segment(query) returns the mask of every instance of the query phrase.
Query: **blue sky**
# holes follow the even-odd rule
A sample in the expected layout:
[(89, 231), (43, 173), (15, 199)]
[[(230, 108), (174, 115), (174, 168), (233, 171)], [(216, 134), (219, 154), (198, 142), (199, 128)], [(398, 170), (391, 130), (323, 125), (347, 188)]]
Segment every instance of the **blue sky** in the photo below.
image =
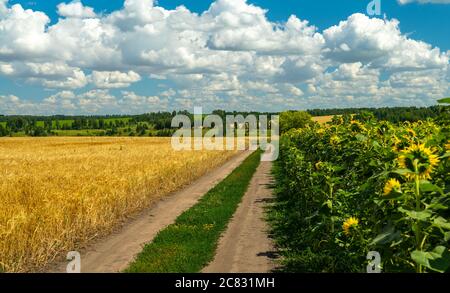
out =
[[(282, 2), (269, 0), (201, 0), (159, 0), (156, 4), (149, 0), (131, 0), (124, 6), (124, 1), (67, 1), (55, 0), (35, 1), (0, 0), (0, 114), (51, 114), (136, 113), (150, 111), (180, 109), (203, 105), (208, 111), (217, 108), (275, 111), (289, 109), (375, 106), (431, 105), (440, 96), (449, 95), (450, 4), (416, 3), (401, 4), (394, 0), (381, 0), (382, 15), (374, 18), (367, 16), (366, 7), (370, 1), (360, 0), (326, 1), (286, 0)], [(188, 10), (174, 9), (183, 4)], [(428, 2), (450, 2), (445, 0)]]

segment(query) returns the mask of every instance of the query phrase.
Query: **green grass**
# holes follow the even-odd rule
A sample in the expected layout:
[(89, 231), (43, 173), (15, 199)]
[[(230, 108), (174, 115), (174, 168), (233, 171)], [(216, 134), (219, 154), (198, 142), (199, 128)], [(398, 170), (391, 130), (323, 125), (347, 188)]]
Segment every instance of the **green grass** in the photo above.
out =
[(25, 137), (26, 135), (24, 131), (19, 131), (21, 132), (16, 132), (12, 134), (12, 137)]
[(246, 160), (221, 182), (200, 199), (198, 203), (177, 218), (175, 223), (160, 231), (152, 242), (145, 245), (143, 250), (124, 272), (177, 272), (181, 273), (198, 272), (211, 261), (214, 257), (220, 235), (225, 229), (247, 189), (250, 181), (260, 162), (260, 151), (254, 151)]
[(101, 130), (95, 130), (89, 129), (90, 130), (85, 130), (81, 129), (83, 130), (51, 130), (58, 136), (99, 136), (103, 133), (104, 135), (105, 131)]
[[(59, 120), (60, 127), (63, 127), (64, 125), (68, 127), (71, 127), (74, 121), (75, 120), (67, 119), (65, 120)], [(55, 128), (56, 128), (56, 120), (53, 120), (52, 123), (52, 127)], [(42, 127), (43, 125), (43, 120), (42, 122)]]
[(133, 118), (129, 117), (124, 117), (126, 118), (109, 118), (103, 119), (105, 122), (106, 124), (106, 122), (111, 123), (111, 122), (120, 121), (128, 122)]

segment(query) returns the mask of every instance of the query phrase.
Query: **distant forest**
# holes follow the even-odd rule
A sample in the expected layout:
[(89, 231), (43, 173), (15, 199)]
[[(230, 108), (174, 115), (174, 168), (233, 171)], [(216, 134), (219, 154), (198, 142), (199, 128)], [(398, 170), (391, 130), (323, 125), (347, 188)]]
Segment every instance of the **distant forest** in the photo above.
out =
[(375, 117), (379, 120), (384, 120), (389, 121), (395, 123), (407, 121), (414, 121), (423, 120), (427, 118), (435, 118), (439, 116), (442, 110), (443, 106), (433, 106), (429, 107), (394, 107), (390, 108), (386, 107), (382, 108), (357, 108), (335, 109), (314, 109), (306, 111), (313, 116), (341, 115), (348, 114), (357, 114), (365, 112), (369, 112), (373, 113)]
[[(51, 135), (58, 136), (169, 136), (175, 131), (171, 126), (171, 122), (173, 117), (178, 114), (188, 115), (193, 122), (193, 114), (187, 111), (157, 112), (138, 115), (116, 115), (94, 116), (67, 116), (63, 115), (47, 116), (30, 116), (14, 115), (10, 116), (0, 115), (0, 136), (46, 136)], [(312, 116), (324, 116), (333, 115), (356, 114), (367, 112), (373, 113), (376, 118), (380, 120), (386, 120), (395, 123), (406, 121), (414, 121), (438, 117), (442, 112), (445, 106), (433, 106), (429, 107), (406, 107), (384, 108), (359, 108), (337, 109), (314, 109), (305, 111)], [(221, 116), (225, 120), (225, 115), (235, 115), (242, 114), (244, 117), (250, 114), (260, 115), (261, 114), (274, 114), (276, 113), (246, 112), (228, 112), (221, 110), (216, 110), (211, 113)]]

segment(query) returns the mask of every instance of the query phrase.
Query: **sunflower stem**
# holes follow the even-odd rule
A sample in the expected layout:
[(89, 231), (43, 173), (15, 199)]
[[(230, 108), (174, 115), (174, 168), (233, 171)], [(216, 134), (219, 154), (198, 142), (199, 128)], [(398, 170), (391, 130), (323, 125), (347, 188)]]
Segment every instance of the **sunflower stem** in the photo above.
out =
[(334, 233), (335, 229), (333, 214), (333, 204), (334, 206), (333, 197), (333, 185), (330, 181), (329, 186), (329, 194), (331, 202), (331, 211), (330, 209), (331, 217), (331, 232)]
[[(419, 212), (421, 208), (420, 187), (420, 181), (418, 169), (418, 161), (417, 159), (413, 162), (415, 174), (414, 177), (415, 188), (416, 210)], [(422, 239), (422, 235), (421, 226), (420, 220), (416, 220), (416, 229), (415, 235), (416, 233), (416, 249), (420, 251), (422, 250), (423, 243)], [(418, 264), (416, 264), (416, 272), (418, 273), (422, 273), (423, 269), (422, 270), (422, 265)]]

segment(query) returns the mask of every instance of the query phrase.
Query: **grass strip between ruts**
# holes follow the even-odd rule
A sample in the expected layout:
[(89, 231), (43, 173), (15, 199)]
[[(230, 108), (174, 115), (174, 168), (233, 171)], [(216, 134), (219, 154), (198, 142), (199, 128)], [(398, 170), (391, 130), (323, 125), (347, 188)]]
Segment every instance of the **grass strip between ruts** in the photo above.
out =
[(191, 272), (198, 272), (211, 261), (213, 260), (220, 236), (225, 229), (247, 189), (250, 181), (260, 162), (260, 150), (254, 152), (239, 166), (222, 181), (210, 190), (192, 207), (180, 215), (175, 222), (159, 232), (152, 242), (145, 245), (143, 249), (124, 272), (176, 272), (180, 273)]

